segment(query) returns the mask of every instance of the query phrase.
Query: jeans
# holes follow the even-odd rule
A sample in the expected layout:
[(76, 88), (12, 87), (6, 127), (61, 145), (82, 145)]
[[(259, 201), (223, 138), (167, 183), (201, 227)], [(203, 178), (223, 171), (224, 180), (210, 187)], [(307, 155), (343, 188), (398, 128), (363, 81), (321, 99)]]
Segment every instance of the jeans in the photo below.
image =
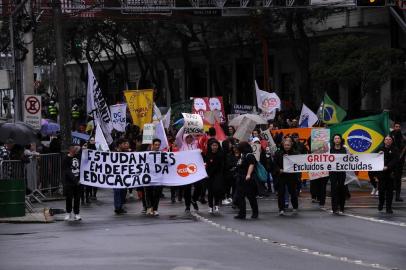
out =
[[(114, 195), (114, 206), (115, 210), (119, 210), (122, 209), (123, 205), (123, 201), (125, 200), (126, 190), (127, 189), (113, 189)], [(124, 200), (123, 198), (124, 196)]]

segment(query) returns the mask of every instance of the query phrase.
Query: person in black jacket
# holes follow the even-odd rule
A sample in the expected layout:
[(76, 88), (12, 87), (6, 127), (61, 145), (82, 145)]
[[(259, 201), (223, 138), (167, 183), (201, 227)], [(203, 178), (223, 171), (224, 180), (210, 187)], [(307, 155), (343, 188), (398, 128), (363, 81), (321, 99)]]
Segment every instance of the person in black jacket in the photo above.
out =
[(275, 167), (275, 171), (277, 175), (278, 179), (278, 199), (279, 215), (284, 215), (285, 205), (285, 190), (286, 192), (285, 186), (287, 186), (290, 195), (294, 213), (296, 213), (298, 209), (298, 202), (297, 185), (300, 174), (296, 173), (285, 173), (283, 170), (283, 157), (286, 155), (295, 155), (298, 153), (293, 150), (292, 145), (292, 141), (289, 139), (285, 139), (282, 143), (282, 149), (278, 151), (275, 155), (275, 161), (274, 163)]
[[(345, 184), (346, 176), (346, 172), (329, 172), (329, 176), (331, 184), (331, 202), (333, 214), (343, 213), (344, 211), (346, 195), (346, 189)], [(346, 154), (347, 152), (344, 146), (344, 141), (340, 134), (334, 134), (332, 141), (332, 146), (329, 153), (336, 154)]]
[(79, 214), (80, 210), (80, 204), (81, 186), (79, 181), (80, 173), (80, 159), (78, 154), (80, 147), (77, 145), (72, 144), (69, 147), (67, 156), (63, 159), (64, 184), (64, 191), (66, 199), (66, 215), (65, 220), (70, 220), (72, 216), (72, 200), (73, 202), (74, 220), (82, 220)]
[(393, 214), (392, 205), (394, 185), (394, 174), (399, 161), (399, 153), (396, 147), (393, 146), (393, 138), (389, 135), (387, 135), (384, 140), (384, 145), (380, 148), (379, 153), (384, 154), (384, 166), (383, 171), (379, 172), (378, 176), (379, 200), (378, 210), (382, 212), (384, 203), (386, 202), (386, 213)]
[(217, 140), (211, 140), (208, 145), (207, 155), (205, 156), (206, 168), (208, 176), (207, 186), (208, 190), (208, 194), (209, 214), (219, 213), (219, 206), (223, 195), (224, 189), (224, 156), (220, 144)]
[(238, 146), (239, 152), (241, 153), (241, 157), (237, 163), (236, 184), (237, 200), (239, 207), (239, 214), (233, 218), (240, 219), (246, 219), (246, 206), (245, 197), (247, 197), (249, 201), (252, 210), (252, 214), (251, 218), (254, 219), (258, 218), (258, 205), (256, 197), (257, 193), (257, 187), (255, 179), (255, 166), (257, 162), (256, 158), (252, 152), (252, 148), (248, 142), (240, 142)]
[(395, 122), (393, 131), (389, 134), (392, 136), (393, 140), (393, 145), (398, 149), (399, 153), (399, 162), (394, 171), (394, 185), (395, 195), (396, 193), (395, 201), (399, 202), (403, 202), (403, 200), (400, 196), (401, 191), (401, 187), (402, 179), (401, 181), (406, 155), (406, 141), (404, 138), (403, 134), (401, 132), (401, 126), (399, 122)]

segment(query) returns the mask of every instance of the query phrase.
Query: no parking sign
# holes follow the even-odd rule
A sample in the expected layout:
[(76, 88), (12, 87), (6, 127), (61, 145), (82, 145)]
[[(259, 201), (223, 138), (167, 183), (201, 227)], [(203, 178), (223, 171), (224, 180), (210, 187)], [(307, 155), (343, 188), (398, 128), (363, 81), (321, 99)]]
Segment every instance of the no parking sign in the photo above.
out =
[(24, 122), (29, 125), (33, 127), (35, 129), (41, 129), (41, 96), (35, 95), (24, 95)]

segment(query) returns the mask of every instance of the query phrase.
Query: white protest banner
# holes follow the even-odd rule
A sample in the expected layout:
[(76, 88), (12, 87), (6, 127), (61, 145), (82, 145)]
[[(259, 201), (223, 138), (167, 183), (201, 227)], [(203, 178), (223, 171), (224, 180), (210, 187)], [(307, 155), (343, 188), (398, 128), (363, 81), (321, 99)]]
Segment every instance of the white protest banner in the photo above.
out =
[(254, 129), (256, 125), (256, 122), (251, 119), (247, 117), (244, 117), (241, 122), (241, 123), (233, 136), (235, 138), (239, 140), (240, 141), (247, 141), (251, 135), (251, 134)]
[[(330, 149), (330, 129), (320, 128), (313, 128), (311, 131), (311, 153), (316, 154), (329, 153)], [(316, 172), (312, 171), (314, 172), (309, 172), (309, 180), (313, 180), (329, 176), (329, 172), (325, 171), (318, 171)]]
[(183, 151), (174, 153), (172, 152), (102, 152), (88, 149), (84, 149), (82, 153), (80, 172), (80, 184), (103, 188), (134, 188), (144, 186), (178, 186), (191, 184), (207, 177), (204, 162), (200, 150)]
[(376, 153), (366, 154), (332, 154), (326, 153), (324, 154), (289, 155), (285, 155), (283, 159), (283, 164), (284, 172), (291, 173), (310, 171), (334, 171), (338, 172), (355, 171), (382, 171), (384, 166), (383, 154)]
[(142, 144), (151, 144), (153, 140), (155, 132), (155, 124), (144, 124), (143, 131), (143, 137)]
[(162, 119), (162, 115), (160, 110), (156, 104), (155, 102), (153, 105), (153, 121), (160, 121)]
[(99, 124), (98, 122), (97, 124), (95, 134), (95, 145), (97, 150), (102, 151), (109, 151), (109, 147), (104, 136)]
[(251, 147), (253, 151), (252, 153), (253, 153), (257, 161), (260, 161), (261, 147), (262, 146), (258, 143), (250, 143)]
[(184, 128), (185, 126), (184, 132), (187, 134), (202, 134), (204, 133), (203, 122), (202, 117), (198, 114), (196, 114), (182, 113), (184, 120)]
[(276, 111), (278, 110), (275, 109), (270, 112), (267, 112), (263, 111), (259, 114), (263, 119), (268, 120), (272, 120), (274, 119), (276, 115)]
[(270, 148), (272, 154), (273, 154), (277, 151), (277, 147), (274, 141), (271, 133), (269, 129), (268, 129), (264, 131), (261, 131), (261, 135), (264, 139), (268, 141), (268, 145)]
[(125, 132), (126, 126), (126, 113), (127, 105), (125, 104), (118, 104), (116, 105), (111, 105), (110, 108), (111, 113), (112, 117), (113, 127), (114, 129), (120, 132)]
[(259, 89), (257, 84), (255, 80), (256, 97), (257, 97), (258, 108), (265, 112), (269, 112), (269, 113), (276, 109), (281, 109), (281, 103), (280, 99), (276, 93), (272, 93), (265, 91)]
[(113, 141), (111, 135), (113, 127), (111, 116), (109, 108), (104, 98), (95, 76), (89, 63), (88, 65), (88, 74), (87, 97), (87, 113), (93, 116), (95, 120), (99, 122), (102, 130), (106, 139), (108, 144), (111, 144)]
[(25, 123), (31, 126), (35, 129), (40, 130), (41, 128), (41, 96), (37, 95), (24, 95), (24, 123)]
[(155, 124), (155, 131), (154, 138), (160, 139), (161, 141), (160, 151), (161, 150), (162, 150), (169, 147), (168, 141), (167, 138), (164, 127), (163, 122), (163, 120), (162, 120)]

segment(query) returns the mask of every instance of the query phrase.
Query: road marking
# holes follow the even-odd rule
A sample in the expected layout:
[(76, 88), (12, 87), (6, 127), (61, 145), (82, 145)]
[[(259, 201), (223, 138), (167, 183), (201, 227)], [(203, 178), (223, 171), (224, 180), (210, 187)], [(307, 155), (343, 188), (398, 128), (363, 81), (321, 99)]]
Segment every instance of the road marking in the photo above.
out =
[(191, 213), (196, 219), (208, 224), (217, 228), (221, 228), (225, 227), (224, 231), (234, 233), (243, 237), (260, 242), (267, 244), (273, 245), (282, 248), (284, 248), (303, 253), (315, 256), (333, 260), (362, 266), (376, 269), (387, 270), (400, 270), (397, 268), (390, 267), (375, 263), (369, 263), (362, 260), (345, 257), (336, 256), (331, 254), (309, 249), (305, 248), (301, 248), (295, 245), (291, 245), (286, 243), (281, 243), (277, 241), (267, 238), (262, 238), (252, 233), (244, 232), (227, 226), (221, 225), (202, 216), (196, 213)]
[[(402, 227), (406, 227), (406, 223), (402, 222), (397, 222), (389, 221), (381, 219), (377, 219), (377, 218), (361, 216), (347, 213), (342, 213), (344, 214), (339, 214), (342, 215), (347, 216), (355, 218), (360, 219), (377, 223), (392, 225)], [(324, 211), (332, 213), (332, 211), (330, 210), (324, 210)]]

